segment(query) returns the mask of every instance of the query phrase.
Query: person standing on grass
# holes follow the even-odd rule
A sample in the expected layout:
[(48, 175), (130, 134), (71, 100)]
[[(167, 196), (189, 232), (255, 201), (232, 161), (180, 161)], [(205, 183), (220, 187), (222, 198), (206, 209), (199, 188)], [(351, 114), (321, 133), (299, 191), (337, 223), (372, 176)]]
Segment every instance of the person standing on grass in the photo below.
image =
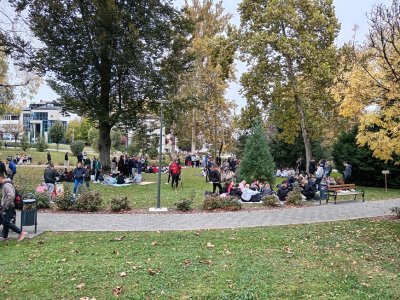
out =
[(87, 166), (86, 165), (85, 170), (84, 178), (83, 178), (86, 185), (86, 189), (87, 187), (89, 190), (90, 186), (91, 174), (91, 170), (89, 166)]
[(349, 163), (345, 162), (344, 163), (345, 169), (344, 174), (345, 184), (347, 184), (351, 183), (352, 166)]
[(69, 166), (69, 155), (68, 150), (65, 154), (64, 162), (64, 166), (67, 167)]
[(101, 172), (102, 166), (100, 160), (98, 160), (95, 156), (93, 159), (93, 167), (95, 178), (95, 183), (98, 183), (98, 180)]
[(75, 195), (78, 187), (78, 185), (83, 185), (83, 179), (85, 172), (85, 171), (82, 167), (82, 163), (80, 162), (78, 162), (76, 167), (73, 172), (74, 176), (74, 187), (73, 192)]
[(82, 151), (79, 151), (78, 156), (77, 154), (77, 159), (78, 163), (82, 163), (83, 161), (83, 155)]
[(16, 173), (16, 168), (17, 168), (15, 163), (12, 159), (8, 158), (7, 159), (8, 163), (8, 167), (9, 171), (8, 173), (8, 177), (12, 182), (13, 180), (13, 179)]
[(217, 186), (218, 187), (218, 191), (220, 195), (222, 191), (221, 180), (221, 175), (217, 166), (213, 166), (209, 173), (209, 179), (211, 183), (212, 181), (213, 187), (213, 193), (217, 192), (216, 191)]
[(49, 165), (51, 165), (51, 160), (52, 160), (50, 152), (48, 150), (47, 155), (48, 166)]
[(3, 240), (7, 240), (10, 229), (19, 235), (18, 237), (18, 241), (22, 241), (27, 235), (27, 232), (24, 232), (14, 224), (13, 225), (12, 220), (15, 214), (15, 206), (14, 202), (15, 198), (15, 194), (16, 194), (14, 185), (10, 179), (6, 179), (2, 176), (0, 176), (0, 186), (2, 186), (2, 197), (1, 204), (0, 223), (4, 223), (3, 224), (2, 236)]
[(176, 187), (177, 189), (179, 182), (179, 178), (181, 171), (181, 167), (178, 163), (177, 160), (174, 160), (170, 167), (170, 171), (172, 180), (171, 187), (174, 188)]
[(53, 203), (54, 197), (53, 192), (54, 194), (55, 185), (57, 178), (55, 178), (60, 176), (60, 174), (53, 168), (55, 167), (51, 164), (49, 164), (48, 168), (45, 170), (44, 175), (44, 179), (47, 186), (47, 190), (49, 201), (49, 203)]

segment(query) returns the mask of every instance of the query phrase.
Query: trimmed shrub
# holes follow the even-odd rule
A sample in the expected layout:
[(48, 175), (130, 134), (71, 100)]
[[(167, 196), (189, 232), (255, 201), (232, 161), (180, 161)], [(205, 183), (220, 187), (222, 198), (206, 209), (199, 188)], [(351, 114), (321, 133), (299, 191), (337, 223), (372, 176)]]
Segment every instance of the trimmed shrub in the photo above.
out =
[(281, 205), (278, 203), (280, 202), (278, 197), (275, 195), (269, 195), (262, 198), (263, 204), (266, 206), (271, 206), (273, 207)]
[(220, 209), (233, 211), (242, 209), (242, 204), (237, 198), (233, 197), (228, 197), (210, 196), (205, 199), (203, 203), (203, 209), (206, 210), (213, 210)]
[(132, 209), (131, 208), (129, 204), (128, 198), (126, 196), (124, 197), (112, 198), (110, 208), (113, 212), (117, 212), (124, 211)]
[(33, 194), (35, 195), (37, 202), (37, 208), (50, 208), (49, 198), (48, 197), (47, 193), (40, 193), (34, 192)]
[(295, 187), (292, 191), (289, 192), (286, 198), (286, 199), (285, 203), (289, 205), (301, 205), (302, 203), (302, 197), (301, 190), (299, 187)]
[(102, 203), (102, 199), (100, 193), (97, 191), (92, 191), (86, 188), (82, 188), (81, 192), (77, 198), (75, 204), (75, 206), (78, 211), (87, 212), (91, 212), (98, 211), (100, 208)]
[(40, 136), (37, 139), (36, 148), (38, 152), (44, 152), (46, 151), (48, 146), (45, 140)]
[(80, 153), (78, 152), (82, 152), (85, 146), (84, 142), (80, 140), (78, 140), (76, 141), (72, 143), (71, 142), (70, 148), (74, 156), (76, 156)]
[(180, 201), (175, 204), (177, 208), (177, 210), (184, 211), (188, 211), (192, 210), (192, 209), (191, 205), (192, 207), (193, 201), (191, 200), (182, 200)]
[(58, 209), (63, 211), (67, 211), (74, 210), (75, 208), (75, 200), (71, 192), (71, 189), (66, 186), (64, 188), (64, 194), (62, 195), (57, 195), (57, 197), (55, 199), (55, 204)]
[(22, 138), (20, 143), (21, 145), (22, 150), (25, 151), (29, 149), (30, 148), (30, 144), (28, 138), (26, 134), (24, 134)]
[(398, 218), (400, 218), (400, 207), (393, 207), (391, 210), (394, 215)]

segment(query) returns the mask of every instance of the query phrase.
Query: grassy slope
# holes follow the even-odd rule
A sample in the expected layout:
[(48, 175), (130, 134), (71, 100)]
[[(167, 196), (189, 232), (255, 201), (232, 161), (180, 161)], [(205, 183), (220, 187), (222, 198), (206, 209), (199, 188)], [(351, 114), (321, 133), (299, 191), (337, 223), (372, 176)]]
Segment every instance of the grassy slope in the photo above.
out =
[[(398, 250), (400, 246), (400, 222), (359, 220), (346, 222), (251, 229), (148, 233), (48, 233), (33, 240), (18, 244), (14, 241), (0, 245), (2, 256), (0, 263), (0, 299), (35, 299), (78, 299), (82, 297), (94, 297), (98, 299), (113, 299), (112, 289), (120, 285), (123, 289), (120, 299), (355, 299), (400, 299), (400, 255)], [(82, 289), (76, 288), (81, 282), (85, 285)], [(156, 275), (151, 275), (148, 269), (155, 270)], [(121, 272), (127, 275), (121, 277)]]

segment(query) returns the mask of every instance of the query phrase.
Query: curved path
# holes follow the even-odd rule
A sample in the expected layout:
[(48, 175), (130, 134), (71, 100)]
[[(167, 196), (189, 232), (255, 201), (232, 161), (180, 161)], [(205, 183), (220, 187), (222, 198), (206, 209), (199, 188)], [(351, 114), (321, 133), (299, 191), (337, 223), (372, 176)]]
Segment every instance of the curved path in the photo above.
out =
[[(38, 213), (38, 234), (47, 231), (157, 231), (180, 230), (209, 229), (236, 228), (300, 224), (345, 220), (381, 216), (391, 214), (391, 207), (400, 206), (400, 199), (379, 201), (355, 202), (343, 202), (336, 204), (323, 204), (310, 207), (284, 208), (261, 210), (231, 212), (182, 214), (170, 213), (121, 214), (89, 214), (67, 213)], [(33, 227), (24, 227), (29, 233), (33, 233)]]

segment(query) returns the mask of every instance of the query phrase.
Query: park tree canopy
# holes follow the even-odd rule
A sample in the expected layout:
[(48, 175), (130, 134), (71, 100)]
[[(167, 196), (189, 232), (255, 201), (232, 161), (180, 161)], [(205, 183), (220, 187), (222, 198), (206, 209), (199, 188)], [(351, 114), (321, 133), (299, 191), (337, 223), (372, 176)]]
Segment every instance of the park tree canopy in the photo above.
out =
[(339, 25), (335, 15), (332, 0), (267, 0), (263, 1), (245, 0), (239, 6), (241, 18), (241, 49), (243, 56), (249, 67), (249, 71), (242, 75), (241, 80), (246, 98), (252, 103), (261, 103), (268, 112), (269, 117), (277, 127), (283, 129), (280, 133), (280, 137), (291, 144), (300, 133), (303, 138), (307, 162), (307, 167), (312, 155), (311, 143), (310, 139), (321, 136), (323, 129), (335, 115), (334, 102), (327, 91), (333, 80), (336, 68), (336, 49), (334, 45), (334, 41), (338, 33)]
[(170, 1), (145, 0), (141, 1), (73, 0), (21, 0), (13, 2), (18, 11), (27, 10), (29, 27), (40, 42), (40, 47), (31, 58), (29, 68), (48, 74), (50, 86), (61, 96), (61, 100), (67, 109), (86, 117), (97, 124), (99, 129), (99, 147), (100, 159), (104, 167), (110, 167), (110, 131), (114, 125), (120, 123), (127, 124), (127, 119), (135, 123), (138, 116), (145, 117), (144, 109), (154, 109), (153, 104), (146, 103), (145, 98), (154, 99), (163, 97), (163, 83), (166, 75), (161, 76), (161, 67), (172, 52), (182, 50), (174, 48), (174, 39), (180, 31), (186, 36), (186, 27), (184, 28), (181, 14), (174, 9)]

